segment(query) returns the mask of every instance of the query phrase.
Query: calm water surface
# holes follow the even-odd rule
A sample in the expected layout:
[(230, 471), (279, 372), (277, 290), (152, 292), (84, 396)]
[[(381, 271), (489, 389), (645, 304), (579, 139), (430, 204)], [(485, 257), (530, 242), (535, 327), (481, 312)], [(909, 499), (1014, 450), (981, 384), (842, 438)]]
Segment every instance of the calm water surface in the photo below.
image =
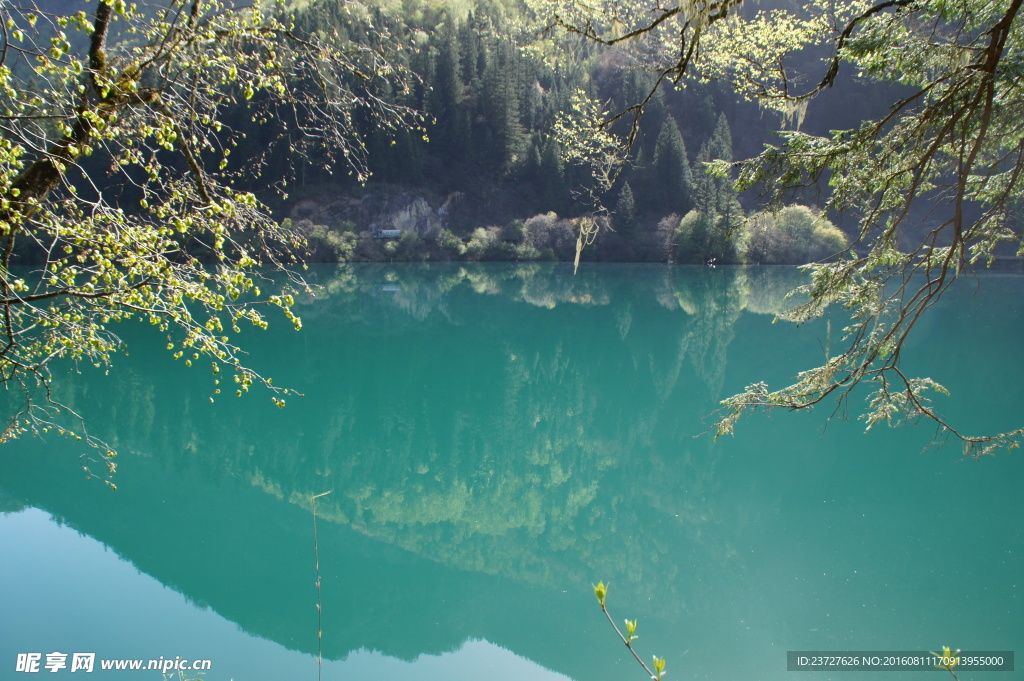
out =
[[(720, 399), (759, 379), (777, 386), (839, 345), (840, 318), (797, 328), (771, 320), (798, 275), (791, 270), (585, 266), (575, 278), (562, 266), (324, 267), (312, 272), (325, 294), (300, 306), (305, 328), (296, 334), (283, 321), (264, 333), (245, 333), (254, 368), (304, 392), (279, 411), (264, 393), (210, 400), (210, 373), (173, 363), (151, 329), (123, 329), (134, 350), (105, 376), (95, 370), (62, 379), (66, 399), (121, 453), (116, 492), (81, 475), (79, 448), (62, 440), (18, 442), (0, 447), (0, 678), (32, 678), (15, 672), (17, 653), (91, 652), (99, 658), (211, 659), (207, 680), (317, 679), (317, 620), (311, 495), (331, 491), (316, 502), (323, 609), (323, 679), (521, 679), (591, 681), (644, 678), (603, 619), (590, 586), (600, 579), (610, 584), (609, 605), (617, 620), (638, 618), (641, 654), (666, 657), (671, 679), (786, 679), (786, 650), (1024, 650), (1024, 454), (963, 461), (956, 446), (926, 449), (935, 431), (927, 427), (865, 432), (856, 418), (823, 424), (828, 413), (758, 415), (741, 422), (736, 436), (718, 442), (701, 435)], [(987, 275), (956, 290), (920, 329), (913, 343), (910, 370), (939, 380), (954, 392), (935, 405), (968, 431), (1017, 427), (1024, 423), (1023, 278)], [(158, 671), (71, 672), (65, 668), (47, 678), (160, 679)], [(796, 674), (801, 679), (945, 679), (927, 674)], [(960, 679), (1022, 679), (1022, 673), (963, 673)]]

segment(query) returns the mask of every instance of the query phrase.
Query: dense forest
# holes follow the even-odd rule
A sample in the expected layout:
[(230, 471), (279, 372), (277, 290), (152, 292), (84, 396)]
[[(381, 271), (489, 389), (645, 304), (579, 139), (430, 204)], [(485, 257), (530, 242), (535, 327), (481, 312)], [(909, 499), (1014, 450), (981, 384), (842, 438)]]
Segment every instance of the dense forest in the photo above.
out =
[[(780, 123), (713, 83), (689, 82), (686, 88), (660, 87), (646, 106), (628, 162), (608, 191), (597, 191), (587, 169), (567, 162), (554, 130), (558, 114), (570, 109), (572, 93), (581, 90), (605, 103), (608, 112), (618, 112), (647, 97), (656, 78), (634, 64), (625, 52), (601, 49), (576, 35), (540, 31), (524, 17), (527, 9), (499, 0), (441, 4), (427, 0), (407, 0), (398, 7), (356, 7), (338, 0), (320, 0), (301, 8), (295, 18), (297, 30), (345, 45), (387, 40), (405, 47), (394, 54), (414, 76), (409, 89), (372, 94), (424, 113), (423, 127), (394, 130), (378, 127), (373, 116), (355, 116), (354, 125), (365, 146), (370, 176), (364, 183), (341, 162), (318, 165), (293, 157), (286, 145), (268, 150), (263, 146), (258, 99), (235, 111), (230, 124), (247, 134), (239, 153), (266, 161), (265, 170), (250, 188), (275, 208), (279, 221), (307, 239), (306, 259), (315, 261), (444, 260), (573, 260), (582, 221), (599, 232), (585, 253), (589, 260), (735, 264), (802, 263), (827, 257), (845, 248), (848, 238), (812, 206), (793, 205), (779, 212), (755, 214), (756, 197), (739, 198), (729, 177), (710, 177), (704, 163), (754, 153)], [(611, 129), (624, 140), (632, 122), (627, 115)], [(286, 184), (287, 199), (267, 191)]]

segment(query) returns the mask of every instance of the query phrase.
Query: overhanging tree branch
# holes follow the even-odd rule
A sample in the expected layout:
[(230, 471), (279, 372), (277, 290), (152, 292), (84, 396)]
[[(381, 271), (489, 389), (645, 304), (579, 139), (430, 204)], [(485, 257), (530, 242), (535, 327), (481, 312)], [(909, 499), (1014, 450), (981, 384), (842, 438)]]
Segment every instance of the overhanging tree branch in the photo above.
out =
[[(118, 320), (143, 319), (157, 328), (173, 357), (189, 367), (202, 358), (209, 363), (217, 396), (222, 370), (238, 395), (262, 384), (280, 406), (289, 392), (246, 366), (231, 338), (243, 321), (264, 328), (268, 323), (261, 308), (273, 305), (298, 329), (301, 323), (291, 310), (294, 292), (309, 288), (288, 268), (302, 239), (276, 224), (253, 194), (233, 186), (227, 157), (243, 138), (222, 122), (227, 107), (249, 107), (255, 119), (274, 120), (275, 106), (300, 108), (308, 153), (315, 149), (321, 163), (349, 162), (358, 174), (365, 173), (365, 150), (351, 122), (354, 108), (367, 109), (386, 129), (418, 124), (418, 114), (373, 93), (385, 81), (402, 88), (410, 75), (373, 45), (335, 44), (317, 37), (299, 35), (288, 16), (209, 0), (170, 0), (162, 10), (145, 15), (120, 0), (97, 0), (92, 15), (49, 13), (1, 7), (0, 88), (6, 98), (0, 144), (0, 307), (3, 313), (0, 347), (0, 383), (24, 397), (9, 415), (4, 440), (26, 431), (70, 430), (61, 418), (79, 418), (52, 397), (50, 365), (60, 359), (106, 365), (122, 343), (107, 327)], [(129, 200), (115, 199), (107, 166), (125, 181)], [(309, 88), (311, 72), (328, 88)], [(284, 286), (280, 293), (263, 294), (261, 286)], [(20, 60), (18, 69), (5, 68), (14, 54)], [(80, 40), (69, 38), (64, 31), (79, 32)]]
[[(779, 10), (759, 12), (735, 22), (706, 22), (699, 32), (682, 20), (684, 3), (661, 9), (653, 20), (642, 21), (643, 7), (632, 8), (637, 24), (609, 37), (613, 23), (590, 20), (568, 27), (596, 42), (622, 49), (628, 45), (662, 56), (656, 89), (670, 73), (720, 81), (799, 124), (810, 100), (835, 83), (842, 63), (869, 79), (897, 82), (915, 89), (912, 95), (897, 98), (888, 114), (824, 137), (783, 130), (780, 143), (744, 163), (710, 163), (718, 175), (739, 168), (738, 189), (760, 188), (773, 205), (802, 188), (829, 184), (825, 213), (852, 212), (859, 222), (855, 241), (839, 261), (808, 266), (812, 282), (803, 288), (810, 300), (781, 316), (797, 323), (819, 317), (833, 304), (851, 312), (844, 352), (799, 375), (791, 386), (773, 391), (760, 382), (724, 402), (717, 433), (729, 433), (745, 410), (772, 407), (805, 410), (832, 396), (844, 403), (860, 383), (874, 386), (863, 417), (869, 426), (923, 418), (937, 422), (941, 431), (962, 442), (966, 454), (981, 455), (1000, 447), (1018, 447), (1024, 430), (974, 437), (954, 427), (925, 400), (927, 391), (945, 392), (933, 379), (908, 377), (901, 368), (906, 341), (920, 319), (964, 272), (993, 259), (1002, 244), (1024, 253), (1015, 207), (1024, 203), (1021, 175), (1024, 144), (1020, 111), (1024, 110), (1020, 73), (1024, 36), (1019, 15), (1024, 0), (998, 2), (964, 1), (959, 12), (939, 0), (889, 0), (841, 5), (837, 23), (825, 7), (811, 3), (798, 13)], [(826, 44), (832, 49), (823, 75), (808, 89), (797, 88), (788, 62), (805, 47)], [(924, 203), (936, 225), (908, 248), (903, 244)], [(633, 135), (649, 95), (611, 120), (633, 113)], [(667, 29), (675, 19), (684, 28), (680, 36)], [(610, 4), (605, 17), (617, 17), (618, 6)]]

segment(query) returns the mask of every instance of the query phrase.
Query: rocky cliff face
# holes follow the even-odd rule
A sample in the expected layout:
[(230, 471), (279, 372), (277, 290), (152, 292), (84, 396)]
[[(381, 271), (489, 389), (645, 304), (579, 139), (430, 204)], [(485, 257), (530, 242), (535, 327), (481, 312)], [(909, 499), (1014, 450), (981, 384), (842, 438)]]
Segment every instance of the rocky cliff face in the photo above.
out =
[(358, 197), (325, 194), (304, 198), (292, 207), (289, 217), (296, 222), (308, 221), (313, 224), (322, 224), (336, 229), (346, 222), (355, 223), (357, 232), (383, 230), (394, 230), (411, 231), (422, 237), (436, 234), (448, 226), (450, 208), (459, 198), (459, 193), (451, 194), (442, 201), (432, 200), (420, 194), (408, 191), (387, 192), (377, 191)]

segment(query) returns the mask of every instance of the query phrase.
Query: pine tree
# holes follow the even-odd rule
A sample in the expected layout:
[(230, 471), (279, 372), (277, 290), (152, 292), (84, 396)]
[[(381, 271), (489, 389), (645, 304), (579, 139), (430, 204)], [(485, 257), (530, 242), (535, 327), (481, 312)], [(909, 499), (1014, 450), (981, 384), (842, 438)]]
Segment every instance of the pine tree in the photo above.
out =
[(542, 203), (541, 210), (546, 211), (564, 212), (568, 202), (568, 190), (566, 182), (565, 172), (558, 143), (553, 139), (549, 138), (544, 144), (541, 153), (540, 167), (538, 173), (539, 195)]
[(525, 160), (528, 140), (520, 119), (519, 61), (511, 44), (504, 40), (498, 40), (494, 46), (494, 53), (489, 60), (484, 80), (485, 90), (484, 118), (493, 134), (490, 152), (492, 168), (506, 175), (514, 173)]
[(657, 139), (649, 176), (649, 184), (652, 191), (651, 204), (660, 211), (685, 213), (692, 205), (692, 177), (684, 141), (673, 116), (667, 116)]
[(477, 82), (482, 72), (478, 70), (483, 61), (482, 53), (483, 47), (481, 43), (480, 32), (477, 26), (477, 21), (471, 11), (465, 22), (459, 27), (459, 41), (461, 48), (461, 73), (463, 81), (471, 92), (474, 88), (470, 86)]
[(709, 215), (717, 212), (718, 204), (717, 198), (718, 194), (715, 179), (706, 172), (706, 164), (710, 159), (709, 145), (705, 143), (697, 154), (692, 184), (692, 196), (694, 209), (703, 214)]
[[(707, 160), (722, 160), (731, 162), (733, 158), (732, 138), (729, 123), (724, 113), (719, 116), (714, 132), (707, 144)], [(735, 213), (738, 203), (737, 193), (734, 187), (734, 179), (731, 174), (725, 177), (714, 177), (715, 201), (716, 210), (722, 215)]]
[(635, 198), (631, 187), (627, 180), (623, 185), (619, 193), (614, 214), (616, 220), (616, 224), (620, 232), (629, 233), (633, 231), (636, 225), (636, 218), (637, 212)]
[(464, 105), (465, 97), (465, 86), (462, 79), (461, 57), (458, 34), (450, 18), (446, 23), (439, 48), (434, 60), (434, 78), (429, 99), (430, 105), (430, 112), (436, 120), (432, 133), (432, 142), (436, 153), (448, 162), (453, 170), (461, 168), (467, 153), (471, 144), (469, 126), (468, 114)]
[(699, 225), (704, 237), (699, 254), (692, 254), (690, 261), (695, 262), (699, 259), (706, 261), (713, 259), (721, 265), (742, 262), (744, 246), (741, 240), (743, 214), (731, 177), (716, 177), (707, 173), (706, 164), (712, 160), (731, 160), (731, 137), (728, 130), (728, 124), (723, 115), (711, 138), (703, 144), (697, 158), (694, 177), (694, 213), (699, 215)]

